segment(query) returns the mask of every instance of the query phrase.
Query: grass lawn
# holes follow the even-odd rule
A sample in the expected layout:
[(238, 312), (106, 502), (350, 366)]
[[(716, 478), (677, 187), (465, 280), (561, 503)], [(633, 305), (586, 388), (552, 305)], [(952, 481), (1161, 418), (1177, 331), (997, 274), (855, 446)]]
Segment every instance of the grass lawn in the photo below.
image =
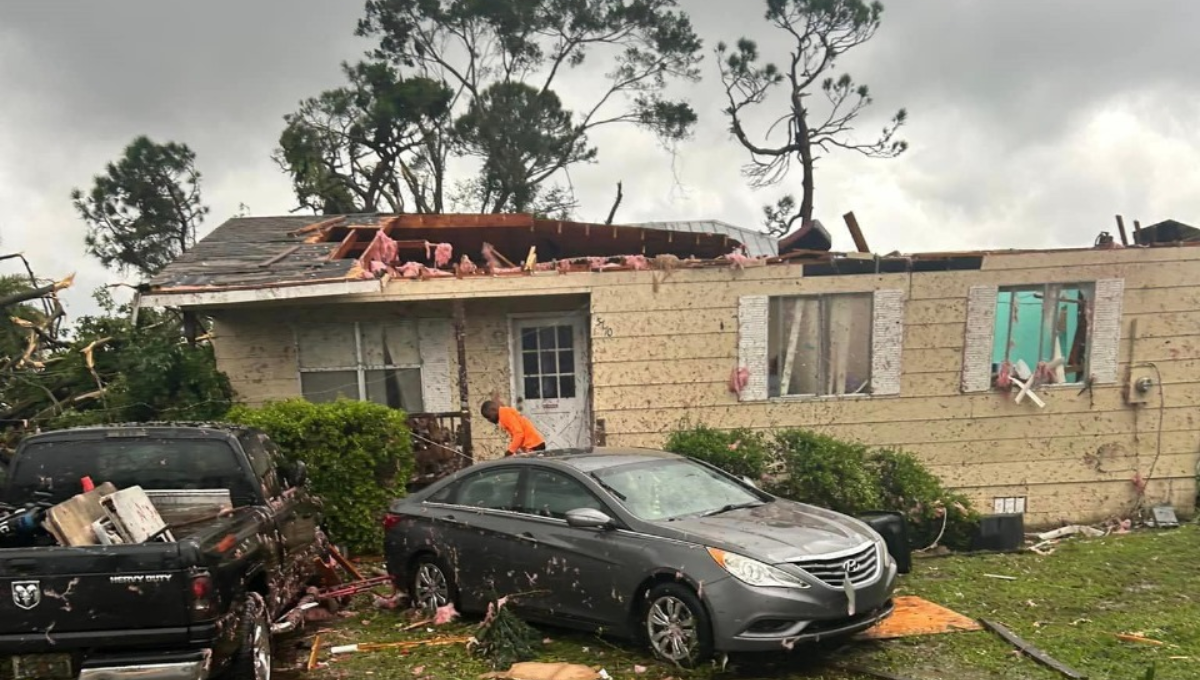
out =
[[(901, 594), (916, 594), (972, 617), (996, 620), (1059, 660), (1097, 680), (1142, 680), (1152, 664), (1156, 665), (1155, 680), (1200, 678), (1200, 526), (1191, 525), (1175, 530), (1148, 531), (1093, 540), (1071, 539), (1047, 558), (1032, 553), (918, 559), (913, 573), (902, 580)], [(1051, 679), (1064, 677), (1019, 654), (992, 632), (964, 632), (887, 642), (857, 642), (821, 652), (799, 646), (793, 653), (731, 657), (726, 668), (685, 672), (656, 663), (646, 653), (619, 642), (547, 628), (545, 649), (539, 661), (566, 661), (602, 667), (614, 678), (697, 680), (713, 678), (750, 678), (836, 680), (866, 677), (831, 669), (832, 664), (847, 663), (886, 671), (915, 680)], [(466, 680), (492, 669), (459, 647), (419, 649), (407, 655), (388, 650), (339, 657), (322, 670), (303, 676), (320, 680), (338, 678)], [(379, 642), (468, 634), (474, 621), (442, 627), (435, 632), (400, 630), (409, 622), (399, 613), (376, 610), (367, 604), (358, 607), (357, 614), (323, 630), (322, 645)], [(1120, 641), (1114, 634), (1136, 632), (1164, 643), (1161, 647)], [(305, 640), (281, 640), (283, 647), (306, 646)], [(985, 577), (985, 573), (1016, 577), (1015, 582)]]

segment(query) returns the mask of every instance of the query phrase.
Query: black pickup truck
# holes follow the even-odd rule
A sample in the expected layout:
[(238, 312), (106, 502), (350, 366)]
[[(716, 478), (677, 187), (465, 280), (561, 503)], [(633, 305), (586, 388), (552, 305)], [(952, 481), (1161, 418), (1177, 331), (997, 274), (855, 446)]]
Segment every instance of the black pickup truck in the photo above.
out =
[(66, 547), (35, 540), (13, 547), (13, 533), (0, 539), (0, 679), (179, 680), (260, 680), (269, 678), (272, 658), (271, 624), (303, 595), (328, 547), (319, 528), (320, 504), (306, 492), (303, 464), (287, 464), (273, 443), (260, 431), (228, 425), (162, 425), (154, 424), (71, 429), (30, 436), (20, 444), (8, 467), (0, 501), (11, 509), (64, 501), (80, 493), (82, 477), (122, 489), (137, 485), (150, 492), (228, 489), (233, 508), (170, 528), (173, 541)]

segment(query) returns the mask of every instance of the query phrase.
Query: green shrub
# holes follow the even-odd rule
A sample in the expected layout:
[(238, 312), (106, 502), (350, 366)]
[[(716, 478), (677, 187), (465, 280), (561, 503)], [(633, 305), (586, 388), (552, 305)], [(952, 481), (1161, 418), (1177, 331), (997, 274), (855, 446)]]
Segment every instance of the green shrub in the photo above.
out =
[(672, 433), (664, 447), (667, 451), (701, 460), (739, 477), (744, 476), (756, 481), (760, 480), (765, 472), (770, 458), (765, 437), (761, 434), (744, 429), (728, 431), (718, 430), (702, 425), (684, 428)]
[(825, 435), (798, 429), (789, 429), (776, 432), (773, 442), (783, 465), (782, 475), (767, 487), (773, 494), (851, 514), (882, 509), (882, 491), (869, 463), (869, 450), (861, 444), (844, 442)]
[[(911, 454), (884, 449), (872, 450), (866, 446), (799, 429), (782, 429), (769, 438), (745, 430), (723, 431), (700, 425), (686, 425), (672, 434), (665, 447), (669, 451), (704, 460), (733, 474), (763, 481), (763, 487), (774, 495), (823, 507), (851, 515), (874, 511), (901, 512), (907, 520), (910, 545), (922, 549), (934, 542), (953, 548), (968, 548), (979, 518), (965, 496), (950, 491)], [(766, 476), (766, 468), (772, 460), (778, 460), (782, 467), (778, 475)]]
[[(945, 489), (940, 480), (923, 466), (913, 455), (901, 451), (881, 450), (872, 455), (872, 464), (877, 472), (882, 493), (884, 509), (902, 512), (908, 520), (910, 542), (919, 549), (933, 544), (935, 540), (940, 544), (956, 548), (965, 548), (969, 546), (979, 518), (966, 496)], [(944, 522), (944, 534), (938, 538)]]
[(234, 407), (227, 420), (256, 427), (266, 432), (289, 458), (302, 461), (307, 465), (310, 491), (324, 500), (326, 529), (334, 542), (348, 546), (355, 553), (380, 554), (382, 546), (381, 517), (392, 499), (402, 495), (413, 466), (411, 439), (404, 412), (373, 403), (342, 399), (334, 403), (314, 404), (301, 399), (269, 403), (261, 408)]

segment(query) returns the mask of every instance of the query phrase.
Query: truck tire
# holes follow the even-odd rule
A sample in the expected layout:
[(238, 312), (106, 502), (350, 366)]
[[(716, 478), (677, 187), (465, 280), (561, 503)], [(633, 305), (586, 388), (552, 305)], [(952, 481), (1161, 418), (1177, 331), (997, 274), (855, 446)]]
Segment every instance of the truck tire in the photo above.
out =
[(247, 599), (240, 632), (241, 644), (232, 661), (229, 669), (225, 676), (225, 680), (270, 680), (272, 673), (273, 654), (270, 627), (265, 602), (258, 593), (251, 593)]

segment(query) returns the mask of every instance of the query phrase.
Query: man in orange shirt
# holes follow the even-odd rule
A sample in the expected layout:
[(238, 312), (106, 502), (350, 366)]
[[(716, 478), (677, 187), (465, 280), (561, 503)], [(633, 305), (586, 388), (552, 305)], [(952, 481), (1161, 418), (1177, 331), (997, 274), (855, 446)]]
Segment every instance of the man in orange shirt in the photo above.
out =
[(511, 440), (505, 456), (510, 456), (525, 452), (544, 451), (546, 447), (545, 441), (534, 425), (530, 421), (514, 408), (500, 405), (496, 402), (490, 400), (483, 403), (481, 410), (483, 417), (493, 424), (497, 424), (509, 433)]

